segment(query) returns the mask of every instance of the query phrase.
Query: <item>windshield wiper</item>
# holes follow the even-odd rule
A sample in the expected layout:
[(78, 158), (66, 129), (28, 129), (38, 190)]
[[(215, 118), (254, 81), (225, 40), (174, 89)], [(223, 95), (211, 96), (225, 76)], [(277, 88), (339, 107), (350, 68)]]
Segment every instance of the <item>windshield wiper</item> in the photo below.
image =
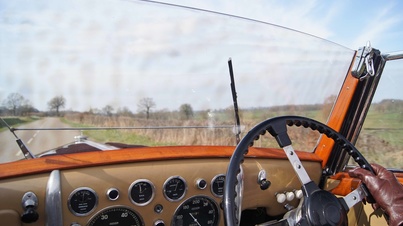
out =
[(229, 70), (231, 82), (231, 89), (233, 101), (236, 124), (235, 131), (234, 131), (236, 138), (236, 143), (237, 145), (240, 141), (240, 135), (241, 131), (240, 126), (240, 121), (238, 108), (237, 97), (237, 93), (236, 93), (234, 77), (232, 64), (232, 60), (231, 57), (228, 61)]
[(24, 143), (15, 133), (15, 129), (9, 126), (7, 122), (2, 118), (0, 118), (3, 123), (15, 137), (17, 143), (25, 158), (28, 159), (36, 158)]

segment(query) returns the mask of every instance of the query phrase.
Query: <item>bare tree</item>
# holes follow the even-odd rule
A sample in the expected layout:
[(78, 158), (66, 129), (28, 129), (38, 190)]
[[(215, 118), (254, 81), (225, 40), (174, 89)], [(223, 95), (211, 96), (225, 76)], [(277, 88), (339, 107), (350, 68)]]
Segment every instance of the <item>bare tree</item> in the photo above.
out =
[(148, 97), (147, 97), (140, 99), (140, 100), (138, 104), (139, 112), (144, 112), (146, 114), (146, 118), (149, 119), (151, 110), (152, 107), (153, 109), (156, 105), (153, 99)]
[(112, 106), (108, 105), (106, 105), (102, 110), (103, 113), (109, 117), (111, 117), (113, 113), (112, 114), (113, 110), (114, 110)]
[(191, 119), (189, 118), (193, 117), (193, 110), (191, 105), (189, 104), (182, 104), (180, 107), (179, 111), (180, 111), (181, 116), (185, 117), (187, 119)]
[(65, 107), (66, 100), (65, 99), (63, 96), (57, 96), (53, 98), (48, 102), (48, 106), (50, 110), (55, 110), (57, 116), (60, 116), (59, 109)]
[(14, 116), (16, 116), (18, 113), (19, 108), (25, 103), (25, 99), (21, 94), (17, 93), (12, 93), (8, 95), (3, 104), (4, 104), (5, 107), (11, 111)]

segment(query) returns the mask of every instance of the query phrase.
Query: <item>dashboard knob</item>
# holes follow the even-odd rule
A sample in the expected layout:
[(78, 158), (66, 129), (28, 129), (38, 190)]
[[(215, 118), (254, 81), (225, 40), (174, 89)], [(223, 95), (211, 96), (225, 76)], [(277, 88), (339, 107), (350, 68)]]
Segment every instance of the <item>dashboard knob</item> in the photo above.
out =
[(196, 187), (201, 190), (205, 189), (207, 186), (207, 182), (203, 179), (198, 179), (196, 182)]
[(21, 221), (25, 223), (32, 223), (37, 221), (39, 217), (39, 216), (34, 207), (32, 206), (28, 206), (24, 212), (21, 216)]
[(276, 199), (279, 204), (280, 202), (280, 204), (285, 202), (286, 200), (286, 195), (283, 193), (280, 193), (276, 194)]
[(25, 223), (30, 223), (38, 221), (39, 215), (36, 210), (38, 205), (38, 199), (35, 193), (31, 192), (27, 192), (23, 195), (22, 200), (22, 206), (24, 210), (23, 214), (21, 216), (21, 221)]
[(295, 190), (294, 192), (297, 199), (301, 199), (303, 197), (303, 193), (302, 190)]
[(287, 201), (292, 201), (295, 197), (295, 196), (294, 192), (286, 192), (286, 197)]
[(158, 220), (154, 222), (154, 226), (165, 226), (165, 225), (164, 221), (160, 220)]
[(109, 200), (114, 201), (118, 199), (119, 197), (119, 190), (115, 188), (112, 188), (108, 189), (108, 190), (106, 194)]

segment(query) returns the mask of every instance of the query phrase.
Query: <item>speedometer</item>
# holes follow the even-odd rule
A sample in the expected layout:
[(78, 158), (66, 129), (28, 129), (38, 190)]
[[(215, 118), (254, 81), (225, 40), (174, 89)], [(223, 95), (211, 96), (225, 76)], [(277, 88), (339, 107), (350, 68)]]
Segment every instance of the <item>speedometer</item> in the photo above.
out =
[(186, 200), (179, 206), (174, 215), (172, 221), (171, 225), (175, 226), (206, 225), (214, 226), (218, 225), (219, 221), (219, 212), (218, 207), (215, 201), (210, 198), (206, 196), (195, 196)]
[(116, 225), (139, 226), (144, 226), (144, 224), (141, 218), (135, 211), (123, 206), (116, 206), (108, 208), (102, 210), (96, 214), (93, 218), (91, 218), (87, 225), (88, 226), (107, 226)]

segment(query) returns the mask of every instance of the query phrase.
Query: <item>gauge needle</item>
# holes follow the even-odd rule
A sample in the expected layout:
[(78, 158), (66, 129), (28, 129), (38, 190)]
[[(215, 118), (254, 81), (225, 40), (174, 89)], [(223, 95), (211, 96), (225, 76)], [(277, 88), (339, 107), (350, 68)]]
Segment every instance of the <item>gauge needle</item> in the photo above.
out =
[(201, 225), (195, 217), (190, 213), (188, 214), (194, 219), (194, 223), (195, 222), (200, 226), (201, 226)]

